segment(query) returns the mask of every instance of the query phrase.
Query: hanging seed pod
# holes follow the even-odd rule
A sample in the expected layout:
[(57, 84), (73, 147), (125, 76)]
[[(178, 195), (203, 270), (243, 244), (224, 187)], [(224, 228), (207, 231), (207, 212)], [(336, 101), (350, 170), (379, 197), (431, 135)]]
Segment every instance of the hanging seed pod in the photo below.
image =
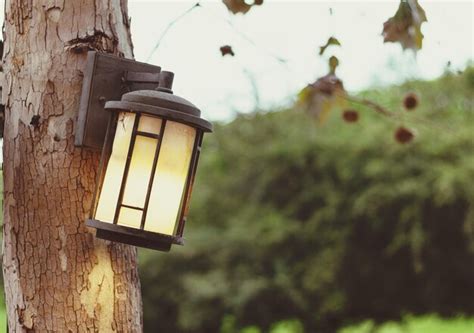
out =
[(414, 93), (409, 93), (405, 95), (403, 102), (403, 104), (406, 110), (410, 111), (413, 110), (418, 106), (419, 102), (418, 96)]
[(395, 135), (394, 136), (396, 141), (402, 144), (405, 144), (413, 140), (414, 136), (413, 132), (410, 130), (404, 127), (400, 127), (395, 131)]
[(359, 117), (359, 113), (356, 110), (350, 109), (346, 110), (345, 110), (342, 115), (344, 121), (349, 123), (353, 123), (358, 121)]

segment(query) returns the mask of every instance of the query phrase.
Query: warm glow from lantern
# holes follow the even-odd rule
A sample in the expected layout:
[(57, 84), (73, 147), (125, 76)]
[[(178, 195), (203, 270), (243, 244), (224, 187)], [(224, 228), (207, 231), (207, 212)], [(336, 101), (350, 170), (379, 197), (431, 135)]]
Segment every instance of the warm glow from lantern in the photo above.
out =
[(157, 166), (155, 173), (145, 226), (146, 230), (170, 235), (174, 234), (187, 177), (197, 130), (193, 128), (183, 124), (171, 121), (167, 121)]
[(135, 114), (131, 113), (121, 112), (118, 117), (118, 122), (111, 155), (108, 163), (106, 172), (101, 190), (100, 196), (97, 207), (95, 218), (100, 221), (113, 223), (116, 207), (118, 200), (120, 191), (121, 181), (124, 171), (129, 147), (132, 134), (133, 125), (135, 120)]
[[(144, 230), (163, 234), (174, 235), (180, 213), (183, 208), (182, 203), (197, 131), (189, 126), (168, 120), (164, 128), (164, 133), (160, 133), (162, 123), (161, 119), (144, 115), (140, 117), (128, 171), (126, 172), (127, 157), (132, 140), (135, 117), (134, 113), (121, 112), (119, 116), (116, 132), (99, 199), (95, 216), (98, 221), (113, 223), (116, 214), (117, 204), (121, 204), (118, 213), (117, 224), (140, 229), (144, 212), (146, 211)], [(147, 210), (145, 209), (147, 195), (152, 175), (153, 179)], [(153, 164), (157, 147), (159, 152), (156, 168), (153, 172)], [(121, 203), (120, 195), (122, 180), (126, 176)], [(161, 136), (157, 138), (141, 135), (142, 132)]]
[[(130, 165), (124, 192), (122, 204), (143, 209), (145, 205), (146, 196), (152, 170), (154, 156), (158, 142), (157, 139), (150, 138), (141, 136), (137, 136), (136, 139)], [(142, 212), (138, 210), (134, 212), (128, 213), (122, 217), (122, 212), (125, 210), (134, 210), (122, 206), (120, 217), (118, 223), (132, 227), (140, 228)], [(139, 120), (142, 122), (143, 118)]]

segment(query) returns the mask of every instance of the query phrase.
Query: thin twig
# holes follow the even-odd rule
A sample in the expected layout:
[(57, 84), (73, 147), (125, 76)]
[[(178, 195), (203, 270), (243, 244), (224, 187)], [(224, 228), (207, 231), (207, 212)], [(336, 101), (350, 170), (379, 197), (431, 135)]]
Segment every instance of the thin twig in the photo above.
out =
[(186, 16), (195, 9), (201, 6), (200, 2), (196, 2), (193, 6), (189, 8), (181, 14), (168, 24), (162, 33), (155, 45), (155, 46), (150, 53), (146, 61), (147, 62), (149, 62), (154, 53), (157, 51), (162, 41), (170, 29), (179, 21)]
[(258, 86), (257, 81), (254, 74), (250, 71), (244, 68), (243, 71), (244, 74), (248, 79), (251, 85), (254, 99), (255, 107), (253, 107), (257, 110), (261, 109), (261, 100)]
[(392, 118), (396, 118), (400, 116), (394, 112), (388, 110), (384, 107), (379, 104), (367, 99), (363, 98), (354, 97), (349, 95), (345, 95), (345, 99), (351, 102), (352, 102), (366, 106), (371, 108), (377, 112), (385, 116), (391, 117)]

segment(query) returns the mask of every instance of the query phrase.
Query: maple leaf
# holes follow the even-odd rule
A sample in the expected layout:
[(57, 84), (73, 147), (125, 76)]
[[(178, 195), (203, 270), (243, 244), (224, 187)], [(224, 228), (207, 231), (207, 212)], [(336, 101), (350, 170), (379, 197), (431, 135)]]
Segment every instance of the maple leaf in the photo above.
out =
[(222, 56), (228, 55), (235, 56), (235, 54), (231, 46), (229, 45), (223, 45), (225, 46), (221, 46), (220, 49)]
[(319, 78), (313, 83), (302, 89), (298, 95), (298, 104), (304, 108), (306, 112), (313, 116), (322, 122), (326, 119), (330, 111), (334, 108), (344, 106), (345, 102), (344, 96), (346, 94), (341, 80), (333, 74), (329, 74)]
[(319, 55), (323, 55), (323, 54), (328, 47), (332, 45), (336, 45), (339, 46), (341, 45), (339, 41), (334, 37), (330, 37), (326, 43), (325, 45), (321, 46), (320, 47)]
[(235, 14), (240, 13), (245, 14), (254, 6), (258, 6), (263, 4), (263, 0), (255, 0), (252, 4), (248, 4), (243, 0), (222, 0), (222, 1), (226, 6), (231, 13)]
[(389, 42), (399, 42), (403, 49), (412, 49), (416, 51), (422, 48), (422, 41), (424, 36), (421, 32), (421, 24), (427, 21), (425, 12), (421, 6), (419, 5), (417, 0), (401, 0), (399, 7), (395, 15), (387, 20), (384, 24), (382, 34), (384, 38), (384, 43)]

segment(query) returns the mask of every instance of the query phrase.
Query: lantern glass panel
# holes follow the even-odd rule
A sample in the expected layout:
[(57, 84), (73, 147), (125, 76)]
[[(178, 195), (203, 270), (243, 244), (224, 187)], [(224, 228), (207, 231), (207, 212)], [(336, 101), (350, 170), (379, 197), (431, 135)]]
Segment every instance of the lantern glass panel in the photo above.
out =
[(140, 210), (133, 209), (125, 207), (122, 207), (121, 206), (117, 224), (135, 228), (140, 228), (142, 216), (143, 212)]
[(145, 204), (148, 186), (152, 170), (154, 157), (158, 141), (157, 139), (137, 135), (135, 141), (129, 171), (127, 177), (122, 203), (123, 204), (143, 209)]
[(109, 159), (99, 198), (95, 215), (96, 220), (113, 223), (116, 208), (120, 193), (121, 181), (125, 168), (130, 143), (132, 135), (132, 131), (136, 115), (132, 113), (125, 112), (121, 112), (118, 117), (118, 123), (115, 134), (111, 155)]
[(161, 127), (162, 119), (160, 118), (147, 116), (145, 115), (141, 115), (138, 127), (138, 131), (145, 132), (153, 134), (160, 134), (159, 132)]
[(150, 204), (148, 208), (144, 229), (148, 231), (171, 235), (175, 234), (178, 218), (180, 213), (183, 194), (187, 178), (195, 140), (196, 136), (196, 129), (186, 125), (172, 121), (167, 121), (163, 135), (157, 166), (154, 176), (150, 199)]
[(94, 218), (99, 221), (106, 222), (168, 235), (176, 235), (179, 220), (182, 215), (183, 205), (190, 166), (197, 133), (195, 128), (178, 122), (142, 115), (137, 119), (137, 114), (130, 112), (120, 112), (118, 118), (111, 153), (107, 164)]

